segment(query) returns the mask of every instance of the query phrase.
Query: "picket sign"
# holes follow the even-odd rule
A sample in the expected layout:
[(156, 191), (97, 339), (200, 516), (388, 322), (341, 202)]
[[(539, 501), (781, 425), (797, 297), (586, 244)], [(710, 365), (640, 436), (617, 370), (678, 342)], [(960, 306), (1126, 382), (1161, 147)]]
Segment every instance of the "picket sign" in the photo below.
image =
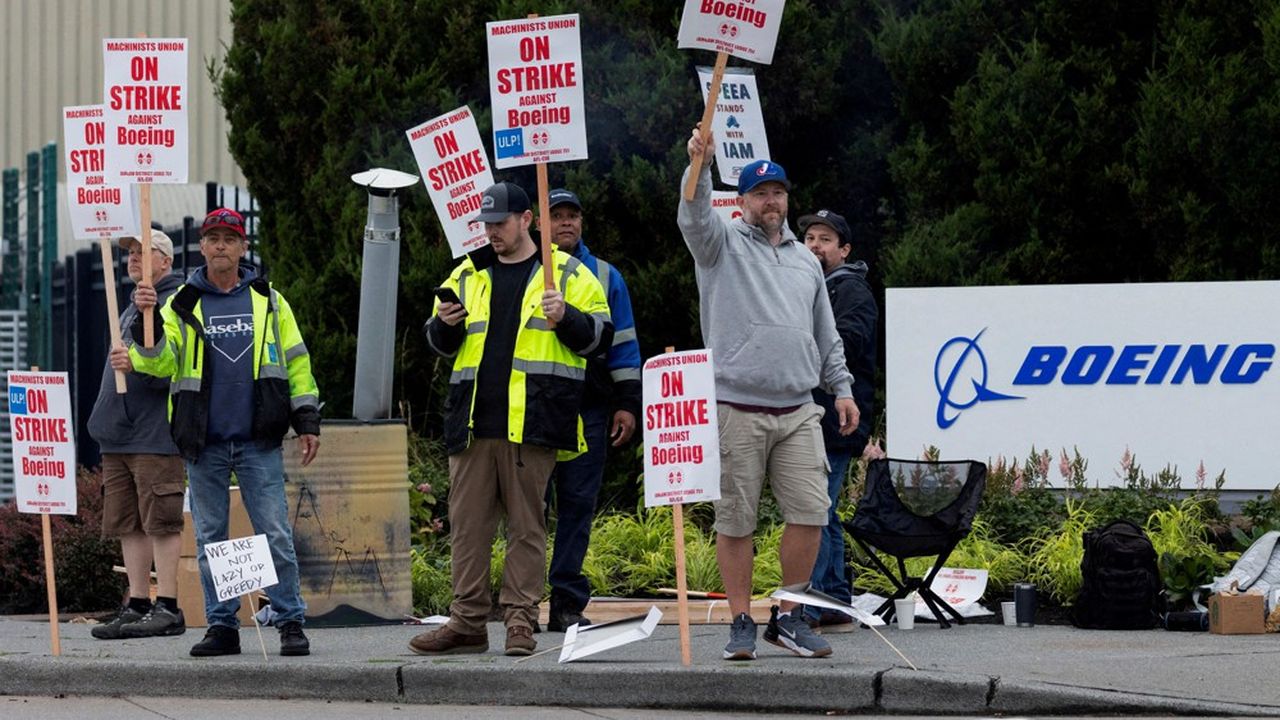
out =
[(242, 602), (250, 603), (251, 614), (265, 662), (267, 656), (259, 622), (257, 618), (257, 608), (252, 605), (253, 592), (278, 584), (278, 579), (265, 533), (252, 536), (205, 544), (203, 548), (218, 601), (225, 601), (237, 595), (242, 595)]
[[(60, 637), (58, 629), (58, 605), (56, 593), (56, 582), (51, 527), (50, 513), (41, 511), (42, 543), (47, 591), (47, 599), (49, 615), (51, 650), (53, 656), (60, 656)], [(39, 372), (39, 366), (31, 366), (30, 370), (34, 373)], [(17, 462), (16, 454), (13, 462)]]

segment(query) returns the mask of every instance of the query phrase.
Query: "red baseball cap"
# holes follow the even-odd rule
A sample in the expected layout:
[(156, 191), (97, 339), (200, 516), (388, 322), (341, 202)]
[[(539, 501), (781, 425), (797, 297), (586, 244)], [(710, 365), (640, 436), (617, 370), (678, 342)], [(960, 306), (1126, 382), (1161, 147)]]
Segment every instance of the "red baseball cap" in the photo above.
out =
[(226, 228), (240, 235), (242, 239), (247, 239), (244, 217), (237, 211), (227, 208), (218, 208), (207, 214), (200, 228), (200, 236), (202, 237), (211, 230), (217, 228)]

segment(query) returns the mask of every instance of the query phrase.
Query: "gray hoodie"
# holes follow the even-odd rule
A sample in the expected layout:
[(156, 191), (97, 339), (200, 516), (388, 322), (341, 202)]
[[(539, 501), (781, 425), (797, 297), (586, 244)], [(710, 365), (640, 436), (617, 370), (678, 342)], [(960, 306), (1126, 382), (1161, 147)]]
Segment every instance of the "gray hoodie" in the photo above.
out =
[(792, 407), (812, 402), (811, 390), (817, 386), (837, 397), (851, 397), (852, 376), (847, 369), (819, 262), (784, 224), (782, 241), (775, 249), (761, 229), (738, 218), (726, 225), (711, 207), (710, 166), (704, 164), (693, 201), (680, 201), (677, 222), (695, 262), (700, 299), (701, 330), (706, 345), (713, 350), (717, 400), (766, 407)]
[[(127, 394), (116, 394), (112, 370), (108, 362), (104, 368), (98, 396), (87, 424), (88, 432), (99, 445), (102, 453), (115, 454), (141, 454), (178, 455), (178, 449), (171, 438), (168, 412), (169, 380), (132, 372), (126, 374)], [(171, 274), (161, 279), (156, 285), (158, 302), (162, 306), (181, 284), (180, 276)], [(130, 328), (138, 313), (136, 306), (131, 302), (121, 315), (120, 328)], [(131, 335), (126, 331), (122, 336), (126, 346), (134, 344)]]

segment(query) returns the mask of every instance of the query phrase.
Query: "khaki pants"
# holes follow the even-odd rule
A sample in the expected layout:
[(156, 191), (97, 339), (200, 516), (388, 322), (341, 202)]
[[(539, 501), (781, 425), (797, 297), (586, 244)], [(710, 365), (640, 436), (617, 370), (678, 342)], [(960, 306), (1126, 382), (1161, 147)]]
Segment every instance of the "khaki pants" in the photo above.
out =
[(546, 546), (545, 489), (556, 459), (555, 450), (494, 439), (475, 439), (465, 451), (450, 457), (449, 517), (451, 528), (453, 601), (451, 605), (449, 626), (457, 632), (470, 635), (483, 634), (491, 607), (490, 570), (491, 552), (499, 519), (505, 513), (507, 524), (507, 552), (499, 600), (505, 624), (533, 628), (544, 588)]

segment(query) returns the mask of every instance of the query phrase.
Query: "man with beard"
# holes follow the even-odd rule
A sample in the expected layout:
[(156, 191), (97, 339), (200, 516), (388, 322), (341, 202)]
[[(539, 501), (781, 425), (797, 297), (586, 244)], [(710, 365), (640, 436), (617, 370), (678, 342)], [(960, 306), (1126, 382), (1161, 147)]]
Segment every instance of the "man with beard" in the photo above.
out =
[[(835, 396), (841, 434), (852, 433), (860, 420), (819, 264), (786, 224), (790, 182), (780, 164), (758, 160), (741, 169), (737, 199), (743, 215), (727, 224), (712, 210), (710, 158), (705, 158), (693, 200), (680, 200), (677, 220), (685, 241), (695, 261), (703, 339), (713, 351), (721, 456), (721, 499), (716, 502), (717, 559), (734, 619), (723, 657), (734, 661), (755, 659), (756, 625), (750, 614), (754, 538), (759, 500), (766, 473), (786, 525), (780, 547), (783, 585), (808, 582), (828, 516), (827, 467), (820, 422), (824, 410), (812, 401), (811, 388), (820, 387)], [(774, 606), (764, 639), (805, 658), (830, 656), (832, 647), (808, 626), (795, 602)], [(714, 143), (709, 133), (705, 141), (696, 127), (685, 148), (691, 160), (704, 156)]]

